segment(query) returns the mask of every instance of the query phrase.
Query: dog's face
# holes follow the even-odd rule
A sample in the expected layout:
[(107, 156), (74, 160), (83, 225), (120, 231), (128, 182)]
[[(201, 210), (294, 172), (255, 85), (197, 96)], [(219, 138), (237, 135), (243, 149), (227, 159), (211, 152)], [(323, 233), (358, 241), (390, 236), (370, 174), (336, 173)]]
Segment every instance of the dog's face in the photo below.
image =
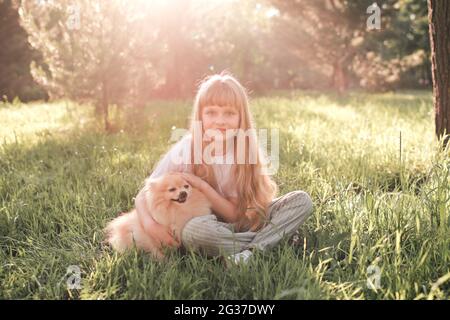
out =
[(176, 174), (167, 174), (161, 178), (150, 182), (150, 187), (152, 194), (160, 200), (164, 199), (165, 201), (170, 202), (174, 204), (181, 204), (185, 203), (188, 199), (191, 193), (192, 188), (190, 184), (181, 176)]

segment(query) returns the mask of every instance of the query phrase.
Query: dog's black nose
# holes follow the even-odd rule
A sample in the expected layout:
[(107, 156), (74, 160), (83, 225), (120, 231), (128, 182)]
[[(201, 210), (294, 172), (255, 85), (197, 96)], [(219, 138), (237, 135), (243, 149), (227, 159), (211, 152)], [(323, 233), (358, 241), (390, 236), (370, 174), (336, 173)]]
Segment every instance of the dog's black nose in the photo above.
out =
[(185, 199), (187, 196), (187, 192), (183, 191), (181, 193), (180, 191), (179, 198), (181, 199)]

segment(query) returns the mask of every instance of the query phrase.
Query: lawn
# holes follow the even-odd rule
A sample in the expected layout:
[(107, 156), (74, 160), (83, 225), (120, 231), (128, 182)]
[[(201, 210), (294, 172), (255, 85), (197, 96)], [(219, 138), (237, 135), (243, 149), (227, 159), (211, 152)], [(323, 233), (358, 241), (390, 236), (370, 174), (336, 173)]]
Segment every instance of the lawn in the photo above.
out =
[[(105, 134), (96, 120), (91, 106), (62, 101), (49, 103), (0, 104), (0, 299), (450, 299), (450, 158), (448, 152), (441, 152), (434, 136), (434, 115), (431, 92), (404, 92), (377, 94), (352, 93), (343, 97), (318, 92), (278, 92), (253, 98), (251, 104), (257, 126), (261, 128), (278, 128), (280, 136), (280, 166), (274, 177), (282, 194), (298, 189), (307, 191), (314, 201), (314, 213), (291, 239), (286, 239), (275, 249), (265, 252), (257, 252), (248, 265), (227, 269), (220, 259), (209, 259), (198, 254), (170, 253), (167, 263), (157, 263), (145, 254), (135, 251), (122, 255), (113, 252), (103, 244), (103, 226), (116, 215), (133, 207), (134, 197), (158, 160), (169, 147), (172, 129), (187, 127), (191, 109), (191, 101), (155, 101), (138, 110), (133, 108), (111, 110), (116, 129), (113, 134)], [(79, 272), (80, 280), (73, 288), (66, 283)]]

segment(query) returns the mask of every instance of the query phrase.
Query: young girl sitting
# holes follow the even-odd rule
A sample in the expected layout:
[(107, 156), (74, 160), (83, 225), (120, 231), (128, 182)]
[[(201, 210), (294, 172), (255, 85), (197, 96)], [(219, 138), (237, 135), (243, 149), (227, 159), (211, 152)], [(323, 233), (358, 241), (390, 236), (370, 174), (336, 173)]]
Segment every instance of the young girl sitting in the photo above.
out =
[(155, 222), (146, 211), (143, 189), (139, 192), (135, 202), (138, 214), (145, 231), (154, 238), (169, 246), (178, 246), (183, 245), (186, 249), (204, 251), (208, 256), (226, 255), (230, 261), (237, 263), (247, 260), (251, 255), (253, 249), (265, 250), (273, 247), (285, 236), (291, 236), (313, 211), (313, 204), (308, 194), (303, 191), (293, 191), (275, 199), (277, 187), (266, 172), (261, 150), (258, 145), (245, 89), (235, 78), (227, 74), (221, 74), (206, 78), (201, 84), (196, 95), (191, 122), (190, 132), (174, 145), (158, 164), (149, 179), (156, 178), (168, 172), (179, 172), (194, 187), (199, 189), (205, 194), (212, 204), (213, 215), (202, 216), (191, 219), (183, 229), (180, 243), (174, 239), (167, 228)]

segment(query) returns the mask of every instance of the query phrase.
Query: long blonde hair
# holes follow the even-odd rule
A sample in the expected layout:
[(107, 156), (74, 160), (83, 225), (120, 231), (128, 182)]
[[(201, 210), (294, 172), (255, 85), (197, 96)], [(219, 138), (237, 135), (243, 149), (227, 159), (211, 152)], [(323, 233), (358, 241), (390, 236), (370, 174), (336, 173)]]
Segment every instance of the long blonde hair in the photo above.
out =
[[(277, 192), (277, 187), (275, 183), (266, 173), (266, 168), (262, 162), (262, 153), (258, 145), (256, 135), (251, 133), (248, 137), (249, 142), (245, 144), (245, 160), (244, 164), (238, 164), (236, 160), (237, 137), (235, 135), (234, 148), (234, 164), (231, 171), (234, 179), (230, 179), (230, 183), (235, 182), (237, 192), (239, 196), (238, 210), (239, 214), (238, 229), (256, 231), (267, 223), (268, 206), (273, 199)], [(202, 109), (206, 106), (232, 106), (237, 108), (240, 117), (239, 128), (247, 132), (248, 128), (253, 133), (256, 129), (249, 109), (248, 96), (246, 90), (232, 75), (222, 72), (223, 73), (210, 76), (206, 78), (201, 82), (195, 99), (190, 130), (193, 138), (194, 136), (194, 125), (195, 121), (202, 121)], [(201, 156), (201, 163), (196, 163), (192, 161), (192, 172), (196, 175), (202, 178), (217, 190), (217, 182), (213, 171), (210, 165), (206, 164)], [(250, 146), (256, 146), (256, 161), (248, 161), (249, 150)], [(191, 153), (192, 160), (194, 156), (194, 140), (192, 138)]]

